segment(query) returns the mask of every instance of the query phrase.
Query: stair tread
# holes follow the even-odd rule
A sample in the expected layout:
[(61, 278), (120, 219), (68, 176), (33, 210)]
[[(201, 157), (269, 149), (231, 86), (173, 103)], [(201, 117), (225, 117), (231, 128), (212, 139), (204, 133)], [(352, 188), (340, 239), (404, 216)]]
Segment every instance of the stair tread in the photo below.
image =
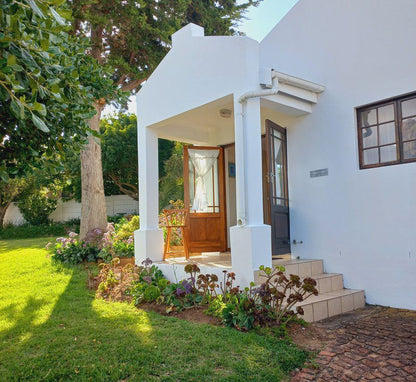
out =
[(345, 289), (345, 288), (340, 290), (318, 294), (318, 296), (312, 296), (308, 298), (297, 305), (301, 306), (329, 300), (336, 298), (337, 298), (364, 292), (364, 290), (350, 289)]
[(272, 261), (273, 265), (292, 265), (297, 264), (310, 262), (323, 261), (322, 259), (286, 259), (278, 260), (276, 259)]
[[(316, 274), (309, 276), (300, 276), (302, 280), (307, 277), (309, 277), (316, 280), (318, 279), (334, 277), (338, 276), (342, 276), (342, 274), (340, 273), (327, 273), (323, 272), (325, 273)], [(258, 277), (265, 278), (265, 276), (262, 272), (262, 274), (259, 274)], [(259, 272), (261, 271), (256, 271)]]
[(319, 279), (332, 277), (341, 276), (343, 275), (340, 273), (322, 273), (320, 274), (316, 274), (311, 276), (307, 276), (315, 279)]

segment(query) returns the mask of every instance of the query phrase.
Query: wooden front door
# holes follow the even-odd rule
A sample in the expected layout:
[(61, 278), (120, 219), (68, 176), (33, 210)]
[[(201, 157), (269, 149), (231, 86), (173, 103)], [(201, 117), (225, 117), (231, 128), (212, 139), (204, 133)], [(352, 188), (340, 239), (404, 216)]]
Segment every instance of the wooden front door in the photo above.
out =
[(219, 147), (206, 147), (186, 146), (184, 149), (184, 197), (185, 207), (189, 208), (189, 212), (186, 230), (186, 234), (188, 239), (189, 251), (198, 253), (205, 252), (222, 252), (227, 250), (226, 234), (225, 197), (224, 174), (224, 158), (223, 149)]
[(289, 209), (287, 168), (287, 151), (286, 130), (278, 125), (269, 120), (266, 120), (266, 151), (267, 155), (266, 166), (266, 172), (267, 196), (268, 202), (266, 206), (269, 210), (265, 215), (267, 220), (266, 223), (271, 225), (272, 229), (272, 254), (275, 255), (290, 253)]

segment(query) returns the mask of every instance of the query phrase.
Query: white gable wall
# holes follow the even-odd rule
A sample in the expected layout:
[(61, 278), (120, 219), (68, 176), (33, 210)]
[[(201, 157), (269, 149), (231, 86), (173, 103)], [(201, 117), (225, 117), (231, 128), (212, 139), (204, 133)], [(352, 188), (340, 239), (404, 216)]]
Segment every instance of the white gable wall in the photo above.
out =
[[(405, 164), (360, 170), (358, 159), (358, 144), (355, 107), (414, 91), (416, 91), (416, 51), (412, 45), (416, 32), (416, 2), (412, 0), (305, 0), (299, 2), (262, 42), (260, 50), (261, 64), (324, 85), (327, 89), (321, 96), (311, 115), (298, 118), (288, 126), (289, 192), (291, 207), (291, 238), (304, 243), (292, 246), (292, 255), (304, 258), (324, 258), (327, 272), (343, 272), (346, 287), (365, 289), (368, 303), (416, 309), (416, 163)], [(327, 177), (310, 178), (309, 171), (328, 167), (329, 173)]]
[(233, 93), (240, 94), (258, 87), (259, 43), (247, 37), (204, 37), (192, 35), (191, 24), (178, 32), (181, 38), (175, 39), (175, 33), (173, 37), (173, 46), (137, 95), (139, 126), (149, 126)]

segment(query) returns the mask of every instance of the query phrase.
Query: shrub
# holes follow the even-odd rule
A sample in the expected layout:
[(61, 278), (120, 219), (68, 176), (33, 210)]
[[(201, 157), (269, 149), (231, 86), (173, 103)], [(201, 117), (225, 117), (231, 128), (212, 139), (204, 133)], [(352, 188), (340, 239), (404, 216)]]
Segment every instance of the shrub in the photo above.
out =
[(49, 222), (49, 215), (56, 209), (57, 203), (57, 197), (49, 197), (46, 192), (39, 191), (35, 193), (27, 195), (18, 202), (18, 207), (24, 218), (27, 222), (33, 225), (37, 225), (46, 224)]
[(36, 225), (36, 226), (26, 223), (22, 225), (16, 226), (9, 224), (2, 228), (0, 228), (0, 239), (17, 239), (34, 238), (48, 236), (61, 236), (66, 234), (66, 228), (64, 224), (60, 223), (55, 223)]
[(97, 297), (98, 297), (110, 300), (130, 300), (129, 294), (127, 293), (138, 280), (140, 268), (134, 265), (130, 264), (125, 265), (124, 267), (120, 266), (120, 260), (116, 258), (107, 263), (100, 264), (100, 273), (94, 277), (90, 272), (90, 285), (97, 286)]
[(153, 265), (151, 259), (147, 259), (142, 262), (143, 266), (139, 267), (138, 278), (137, 282), (135, 282), (127, 292), (133, 299), (135, 305), (145, 302), (153, 302), (157, 300), (161, 296), (162, 292), (170, 283), (163, 275), (160, 269)]
[(72, 265), (80, 263), (85, 261), (90, 262), (96, 261), (99, 257), (100, 250), (95, 246), (83, 241), (78, 241), (78, 236), (75, 232), (70, 232), (68, 237), (61, 237), (56, 239), (56, 242), (53, 248), (52, 260)]

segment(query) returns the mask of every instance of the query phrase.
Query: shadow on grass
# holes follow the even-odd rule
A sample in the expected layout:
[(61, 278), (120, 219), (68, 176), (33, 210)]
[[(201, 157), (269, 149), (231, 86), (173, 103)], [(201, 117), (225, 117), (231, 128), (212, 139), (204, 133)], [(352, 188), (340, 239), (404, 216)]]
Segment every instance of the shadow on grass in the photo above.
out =
[(63, 267), (59, 270), (69, 278), (64, 291), (59, 297), (50, 314), (46, 314), (40, 324), (38, 319), (48, 302), (44, 300), (29, 297), (24, 309), (18, 313), (16, 305), (12, 304), (3, 309), (5, 316), (14, 320), (14, 326), (0, 333), (0, 342), (3, 348), (0, 352), (0, 375), (6, 381), (23, 380), (50, 381), (62, 380), (125, 381), (278, 381), (290, 370), (301, 365), (307, 357), (305, 353), (282, 341), (252, 333), (247, 334), (224, 328), (197, 324), (142, 311), (123, 303), (110, 303), (95, 299), (93, 293), (86, 291), (86, 270), (79, 267), (68, 269)]

